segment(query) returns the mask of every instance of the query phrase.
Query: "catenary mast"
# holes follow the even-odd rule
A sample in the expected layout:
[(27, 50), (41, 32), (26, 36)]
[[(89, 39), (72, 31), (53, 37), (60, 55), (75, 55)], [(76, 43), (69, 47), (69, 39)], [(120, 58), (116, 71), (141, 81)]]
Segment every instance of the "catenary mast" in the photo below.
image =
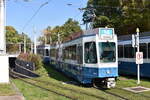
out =
[(5, 33), (5, 0), (0, 0), (0, 54), (5, 54), (6, 52), (6, 46)]

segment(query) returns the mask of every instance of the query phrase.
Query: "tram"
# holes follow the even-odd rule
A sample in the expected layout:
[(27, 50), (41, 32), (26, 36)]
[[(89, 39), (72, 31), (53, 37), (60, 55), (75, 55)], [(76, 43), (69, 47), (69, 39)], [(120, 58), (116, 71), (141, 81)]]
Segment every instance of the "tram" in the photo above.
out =
[(44, 63), (49, 63), (49, 59), (50, 49), (50, 45), (42, 44), (44, 45), (38, 45), (37, 48), (37, 54), (39, 54), (43, 60)]
[[(137, 51), (137, 48), (134, 47), (133, 49), (132, 44), (132, 36), (130, 35), (123, 35), (125, 36), (120, 36), (118, 40), (118, 48), (119, 64), (119, 74), (126, 75), (137, 75), (137, 66), (135, 62), (135, 55)], [(150, 78), (150, 32), (143, 32), (145, 33), (140, 33), (140, 52), (143, 52), (143, 64), (140, 65), (140, 75), (141, 77), (145, 77)]]
[(56, 44), (51, 45), (50, 50), (50, 64), (51, 64), (57, 69), (61, 71), (70, 77), (71, 77), (83, 84), (92, 84), (95, 86), (99, 86), (97, 85), (103, 86), (109, 88), (115, 87), (116, 81), (116, 79), (118, 75), (118, 64), (117, 37), (114, 31), (114, 28), (97, 28), (95, 29), (87, 30), (83, 32), (79, 32), (70, 36), (63, 42), (59, 42)]

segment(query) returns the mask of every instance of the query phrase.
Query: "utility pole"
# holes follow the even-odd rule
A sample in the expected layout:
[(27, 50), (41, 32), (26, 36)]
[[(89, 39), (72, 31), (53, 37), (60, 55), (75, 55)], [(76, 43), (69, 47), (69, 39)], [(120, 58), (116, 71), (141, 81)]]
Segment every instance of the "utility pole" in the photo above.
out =
[(23, 32), (24, 42), (24, 53), (26, 53), (26, 37), (24, 33)]
[(5, 33), (5, 0), (0, 0), (0, 54), (6, 54), (6, 46)]
[(21, 43), (19, 43), (19, 53), (21, 53)]
[(58, 39), (58, 44), (60, 44), (60, 35), (59, 31), (57, 35)]
[[(47, 42), (47, 38), (45, 34), (44, 38), (45, 42), (44, 43), (44, 49), (46, 46)], [(44, 50), (44, 56), (46, 56), (46, 50), (45, 48)]]
[(33, 53), (33, 45), (31, 41), (30, 49), (31, 47), (31, 51), (29, 52)]
[(45, 34), (44, 39), (44, 45), (48, 44), (47, 43), (47, 39)]
[(36, 48), (37, 50), (36, 45), (37, 47), (36, 39), (36, 35), (35, 26), (33, 30), (34, 36), (34, 54), (37, 54), (37, 51)]
[(52, 39), (50, 34), (50, 46), (52, 43)]

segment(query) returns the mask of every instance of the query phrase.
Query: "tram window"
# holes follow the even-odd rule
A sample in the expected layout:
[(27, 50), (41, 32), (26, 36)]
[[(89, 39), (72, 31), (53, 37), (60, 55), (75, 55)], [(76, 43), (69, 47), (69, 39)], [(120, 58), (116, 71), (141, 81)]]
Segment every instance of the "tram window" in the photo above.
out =
[(80, 64), (84, 63), (82, 61), (83, 57), (82, 59), (83, 55), (82, 57), (83, 53), (82, 54), (83, 50), (82, 46), (78, 46), (77, 49), (77, 60), (79, 64)]
[(71, 59), (71, 47), (69, 45), (68, 50), (68, 59)]
[(62, 59), (65, 60), (66, 54), (65, 56), (66, 52), (65, 54), (65, 48), (63, 48), (62, 51)]
[(49, 56), (49, 51), (50, 50), (46, 49), (46, 56)]
[(55, 49), (51, 49), (50, 52), (50, 56), (52, 57), (56, 57), (56, 50)]
[(85, 42), (85, 46), (84, 44), (85, 48), (84, 55), (84, 59), (85, 63), (97, 63), (97, 59), (96, 46), (95, 42), (87, 42), (86, 44)]
[(124, 45), (124, 57), (127, 58), (128, 58), (128, 46), (126, 45)]
[(42, 49), (39, 49), (39, 52), (41, 56), (44, 56), (44, 53)]
[(72, 45), (74, 46), (65, 47), (67, 48), (63, 49), (63, 59), (67, 59), (76, 60), (76, 45)]
[(130, 46), (129, 44), (128, 50), (129, 54), (128, 52), (128, 58), (133, 58), (134, 56), (134, 49), (131, 44)]
[(136, 56), (137, 48), (135, 46), (134, 51), (134, 58), (136, 58)]
[(72, 48), (71, 52), (71, 58), (72, 60), (76, 60), (76, 47), (78, 46), (74, 45), (70, 47)]
[(119, 45), (118, 48), (118, 56), (119, 58), (123, 58), (123, 45)]
[(124, 54), (125, 58), (133, 58), (134, 56), (134, 48), (130, 45), (125, 45), (124, 48)]
[(141, 43), (140, 46), (140, 52), (143, 52), (143, 58), (147, 58), (147, 44), (145, 43)]
[(56, 59), (60, 58), (59, 57), (59, 49), (56, 49), (56, 53), (55, 51), (56, 55)]
[(69, 59), (69, 54), (70, 50), (69, 52), (69, 47), (66, 47), (65, 51), (66, 57), (66, 59)]
[(100, 59), (101, 62), (115, 62), (116, 60), (116, 47), (114, 42), (100, 42), (99, 45)]
[(150, 43), (148, 43), (148, 58), (150, 58)]

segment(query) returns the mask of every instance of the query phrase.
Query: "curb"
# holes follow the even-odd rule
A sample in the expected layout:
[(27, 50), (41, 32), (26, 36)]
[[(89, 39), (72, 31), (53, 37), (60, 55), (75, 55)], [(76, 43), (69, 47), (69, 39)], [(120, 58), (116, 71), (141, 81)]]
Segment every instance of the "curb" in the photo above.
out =
[[(11, 97), (18, 98), (20, 97), (21, 99), (21, 100), (25, 100), (25, 97), (23, 95), (16, 86), (12, 81), (10, 78), (10, 84), (11, 82), (12, 89), (16, 91), (16, 95), (12, 96), (7, 96), (9, 97), (13, 98)], [(12, 98), (11, 100), (13, 100)], [(16, 100), (15, 98), (14, 100)], [(0, 100), (1, 100), (1, 99), (0, 98)], [(9, 100), (9, 99), (8, 98), (8, 100)], [(19, 100), (20, 100), (20, 99), (19, 99)]]

